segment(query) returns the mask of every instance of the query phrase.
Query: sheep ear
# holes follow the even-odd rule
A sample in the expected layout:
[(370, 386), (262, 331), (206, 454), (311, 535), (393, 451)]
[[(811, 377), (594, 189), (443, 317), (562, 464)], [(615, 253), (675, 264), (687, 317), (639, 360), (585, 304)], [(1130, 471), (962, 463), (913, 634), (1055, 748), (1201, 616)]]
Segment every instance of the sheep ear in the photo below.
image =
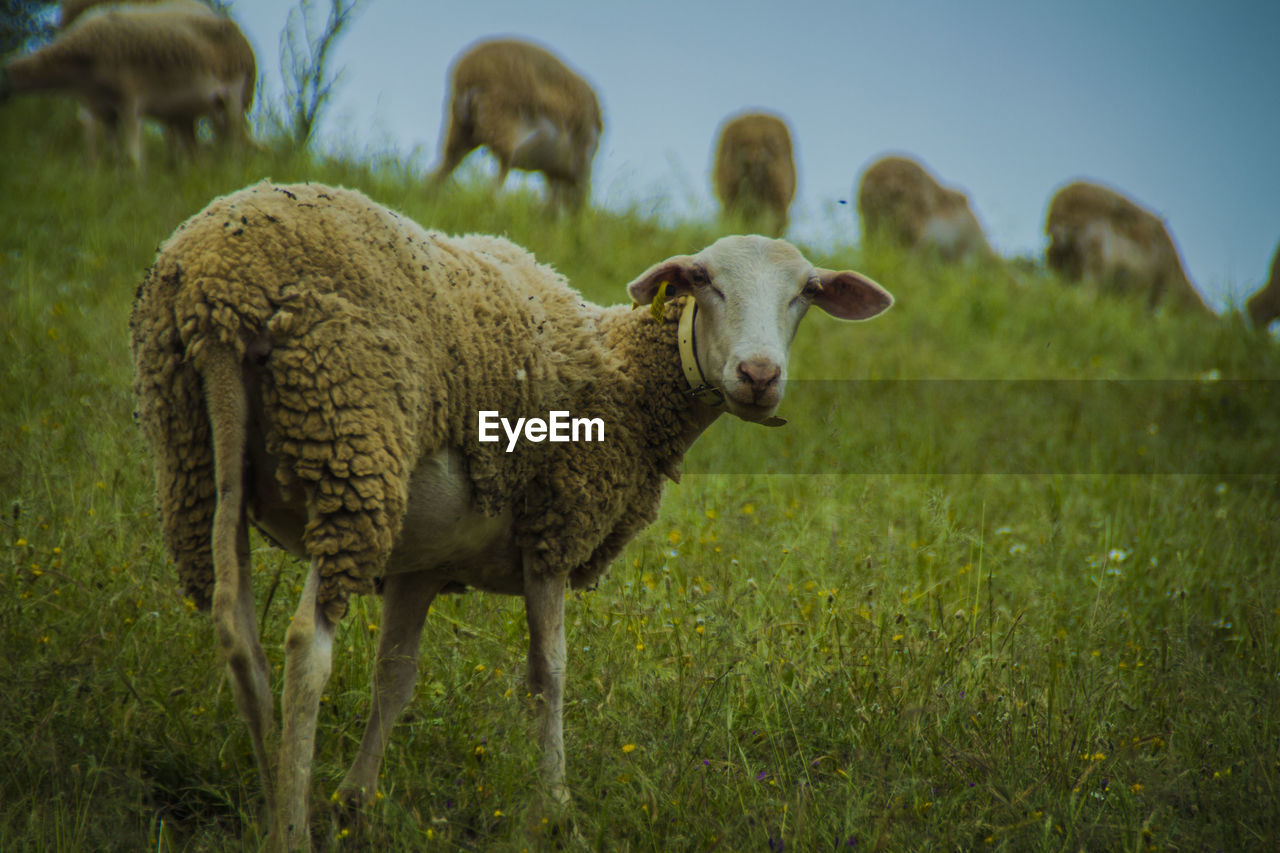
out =
[(847, 320), (863, 320), (876, 316), (889, 308), (895, 301), (890, 293), (870, 278), (853, 271), (835, 271), (824, 269), (816, 270), (822, 286), (813, 299), (812, 303), (834, 317)]
[(666, 299), (691, 293), (697, 283), (708, 281), (706, 271), (693, 256), (677, 255), (652, 266), (640, 276), (627, 285), (627, 291), (637, 305), (649, 305), (655, 297), (662, 283), (667, 282)]

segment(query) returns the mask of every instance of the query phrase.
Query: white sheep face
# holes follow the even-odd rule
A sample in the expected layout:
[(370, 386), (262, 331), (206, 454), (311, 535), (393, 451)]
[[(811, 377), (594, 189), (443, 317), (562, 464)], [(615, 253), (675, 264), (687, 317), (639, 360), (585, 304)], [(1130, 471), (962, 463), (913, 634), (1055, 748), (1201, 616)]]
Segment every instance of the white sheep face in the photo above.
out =
[(761, 421), (771, 416), (781, 402), (785, 389), (789, 349), (799, 323), (812, 304), (840, 319), (859, 320), (877, 316), (894, 302), (890, 294), (872, 280), (854, 271), (834, 271), (816, 267), (786, 241), (752, 235), (725, 237), (695, 255), (679, 255), (654, 265), (627, 287), (633, 299), (641, 305), (650, 304), (662, 283), (667, 282), (667, 297), (691, 294), (697, 305), (696, 352), (702, 373), (708, 382), (723, 393), (728, 410), (746, 421)]

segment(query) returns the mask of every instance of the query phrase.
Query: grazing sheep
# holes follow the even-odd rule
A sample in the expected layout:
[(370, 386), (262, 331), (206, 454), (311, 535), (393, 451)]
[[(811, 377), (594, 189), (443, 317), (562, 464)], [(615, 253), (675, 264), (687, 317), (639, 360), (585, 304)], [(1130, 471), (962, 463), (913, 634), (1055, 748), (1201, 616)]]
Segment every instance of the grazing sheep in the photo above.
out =
[(1186, 275), (1175, 244), (1161, 219), (1113, 190), (1089, 182), (1077, 181), (1064, 186), (1050, 200), (1045, 228), (1050, 240), (1046, 255), (1047, 265), (1072, 282), (1087, 277), (1110, 291), (1144, 297), (1151, 309), (1163, 303), (1175, 308), (1213, 315)]
[[(93, 8), (108, 5), (118, 6), (122, 4), (122, 0), (64, 0), (60, 3), (58, 29), (65, 29), (87, 11)], [(152, 5), (162, 3), (171, 6), (181, 6), (189, 11), (213, 14), (212, 8), (198, 0), (126, 0), (128, 5)]]
[(737, 217), (757, 225), (770, 234), (781, 235), (787, 228), (789, 207), (794, 197), (796, 185), (796, 172), (791, 137), (786, 123), (778, 116), (759, 112), (741, 114), (726, 120), (721, 126), (715, 153), (714, 178), (715, 190), (726, 216)]
[(174, 140), (191, 150), (195, 144), (195, 121), (208, 116), (219, 135), (239, 145), (246, 139), (245, 113), (252, 101), (256, 79), (256, 62), (251, 46), (235, 23), (190, 0), (176, 2), (102, 5), (79, 14), (53, 42), (28, 55), (10, 61), (0, 73), (0, 101), (16, 93), (63, 92), (77, 97), (90, 118), (86, 123), (89, 157), (95, 157), (98, 124), (120, 129), (126, 153), (136, 169), (142, 166), (140, 126), (144, 115), (163, 121)]
[[(768, 423), (784, 392), (788, 349), (797, 324), (811, 304), (843, 319), (868, 319), (891, 305), (890, 294), (857, 273), (816, 269), (788, 244), (760, 237), (726, 237), (694, 256), (680, 255), (655, 264), (628, 285), (630, 297), (650, 311), (586, 303), (558, 274), (502, 238), (431, 233), (351, 190), (261, 183), (212, 202), (167, 240), (139, 290), (131, 321), (138, 421), (155, 454), (158, 500), (165, 538), (189, 594), (212, 613), (239, 709), (249, 725), (278, 845), (306, 846), (310, 766), (318, 703), (330, 669), (331, 641), (349, 594), (382, 591), (384, 606), (368, 727), (338, 798), (353, 807), (374, 797), (381, 755), (393, 724), (412, 694), (422, 621), (436, 594), (471, 588), (524, 596), (530, 637), (527, 679), (540, 705), (541, 777), (552, 798), (567, 802), (562, 733), (565, 591), (593, 584), (626, 543), (656, 516), (664, 478), (678, 480), (680, 459), (699, 434), (725, 409), (741, 418)], [(287, 636), (279, 762), (266, 752), (274, 724), (266, 658), (256, 632), (248, 560), (248, 521), (311, 566)], [(584, 443), (481, 441), (486, 410), (514, 420), (559, 411), (601, 420), (604, 440)]]
[(1246, 302), (1246, 308), (1251, 324), (1258, 329), (1266, 329), (1280, 314), (1280, 246), (1278, 246), (1271, 264), (1269, 280), (1266, 285), (1253, 294)]
[(450, 72), (450, 93), (440, 163), (433, 175), (433, 184), (442, 184), (472, 150), (486, 145), (500, 165), (496, 185), (500, 189), (511, 169), (543, 172), (547, 180), (553, 206), (578, 209), (589, 196), (592, 164), (603, 128), (600, 106), (593, 88), (547, 49), (526, 42), (511, 40), (479, 42), (457, 58)]
[(969, 204), (968, 198), (960, 191), (942, 186), (920, 163), (906, 157), (890, 156), (875, 162), (864, 172), (858, 192), (858, 212), (862, 226), (864, 240), (887, 238), (904, 247), (932, 249), (948, 260), (957, 260), (969, 256), (987, 256), (992, 254), (981, 227)]

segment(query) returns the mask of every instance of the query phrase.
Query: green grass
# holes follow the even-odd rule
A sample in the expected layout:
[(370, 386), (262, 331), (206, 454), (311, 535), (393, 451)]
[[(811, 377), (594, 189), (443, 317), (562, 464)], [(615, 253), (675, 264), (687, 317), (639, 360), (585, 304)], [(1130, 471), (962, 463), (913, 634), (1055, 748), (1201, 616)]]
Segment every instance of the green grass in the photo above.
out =
[[(1228, 395), (1229, 380), (1280, 379), (1280, 349), (1238, 323), (1160, 316), (1062, 284), (1027, 264), (946, 267), (883, 246), (810, 253), (825, 266), (859, 265), (898, 296), (894, 311), (862, 327), (811, 317), (794, 347), (788, 428), (773, 431), (722, 420), (692, 449), (684, 482), (669, 489), (659, 520), (635, 540), (595, 591), (573, 595), (568, 607), (569, 678), (565, 720), (574, 835), (556, 835), (529, 816), (537, 758), (522, 678), (526, 631), (518, 600), (475, 594), (439, 600), (427, 621), (418, 694), (389, 747), (380, 798), (357, 837), (334, 840), (326, 806), (360, 736), (380, 602), (360, 598), (341, 625), (318, 737), (313, 799), (317, 839), (356, 849), (866, 850), (975, 849), (1274, 850), (1280, 835), (1280, 482), (1271, 450), (1280, 413), (1265, 381)], [(0, 850), (251, 849), (261, 837), (260, 794), (250, 746), (222, 674), (208, 618), (185, 605), (157, 532), (149, 458), (132, 420), (127, 320), (134, 291), (161, 240), (213, 197), (264, 177), (353, 185), (432, 228), (504, 233), (561, 270), (592, 300), (621, 302), (625, 283), (657, 259), (698, 249), (719, 235), (715, 223), (667, 223), (633, 210), (553, 222), (527, 192), (493, 197), (467, 182), (434, 199), (403, 165), (321, 161), (269, 152), (175, 172), (155, 147), (145, 177), (84, 165), (73, 117), (65, 105), (32, 100), (0, 109), (0, 405), (0, 661)], [(1084, 410), (1096, 423), (1037, 417), (1035, 404), (990, 381), (976, 398), (906, 394), (916, 380), (1160, 380), (1178, 392)], [(255, 541), (259, 603), (273, 583), (296, 590), (302, 567)], [(267, 651), (276, 666), (292, 596), (278, 593), (265, 617)], [(1043, 446), (1043, 464), (1026, 474), (990, 473), (1028, 440)], [(1138, 457), (1160, 474), (1114, 474)], [(854, 397), (854, 378), (890, 396)]]

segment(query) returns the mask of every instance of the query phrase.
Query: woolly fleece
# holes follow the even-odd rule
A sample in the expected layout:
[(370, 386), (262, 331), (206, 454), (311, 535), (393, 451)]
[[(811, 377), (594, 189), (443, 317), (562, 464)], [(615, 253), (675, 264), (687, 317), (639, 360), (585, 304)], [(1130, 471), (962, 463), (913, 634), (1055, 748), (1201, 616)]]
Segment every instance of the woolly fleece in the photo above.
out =
[[(199, 372), (211, 347), (231, 347), (261, 392), (266, 448), (279, 460), (275, 476), (282, 489), (304, 489), (309, 517), (302, 543), (322, 575), (322, 604), (375, 589), (404, 520), (410, 475), (419, 462), (443, 447), (464, 452), (477, 510), (493, 515), (510, 509), (517, 546), (536, 555), (541, 571), (569, 574), (574, 588), (592, 584), (630, 538), (656, 516), (664, 477), (677, 478), (679, 460), (702, 426), (680, 372), (675, 329), (683, 300), (672, 301), (662, 320), (619, 306), (607, 310), (583, 301), (560, 275), (505, 239), (481, 236), (451, 238), (422, 228), (356, 192), (317, 185), (277, 186), (264, 182), (220, 198), (182, 225), (164, 245), (138, 292), (131, 321), (138, 422), (155, 453), (158, 500), (164, 535), (188, 595), (207, 608), (214, 588), (210, 541), (215, 500), (212, 449)], [(504, 443), (478, 443), (477, 411), (495, 409), (506, 417), (540, 416), (557, 409), (605, 420), (605, 441), (587, 444), (521, 443), (509, 454)]]

